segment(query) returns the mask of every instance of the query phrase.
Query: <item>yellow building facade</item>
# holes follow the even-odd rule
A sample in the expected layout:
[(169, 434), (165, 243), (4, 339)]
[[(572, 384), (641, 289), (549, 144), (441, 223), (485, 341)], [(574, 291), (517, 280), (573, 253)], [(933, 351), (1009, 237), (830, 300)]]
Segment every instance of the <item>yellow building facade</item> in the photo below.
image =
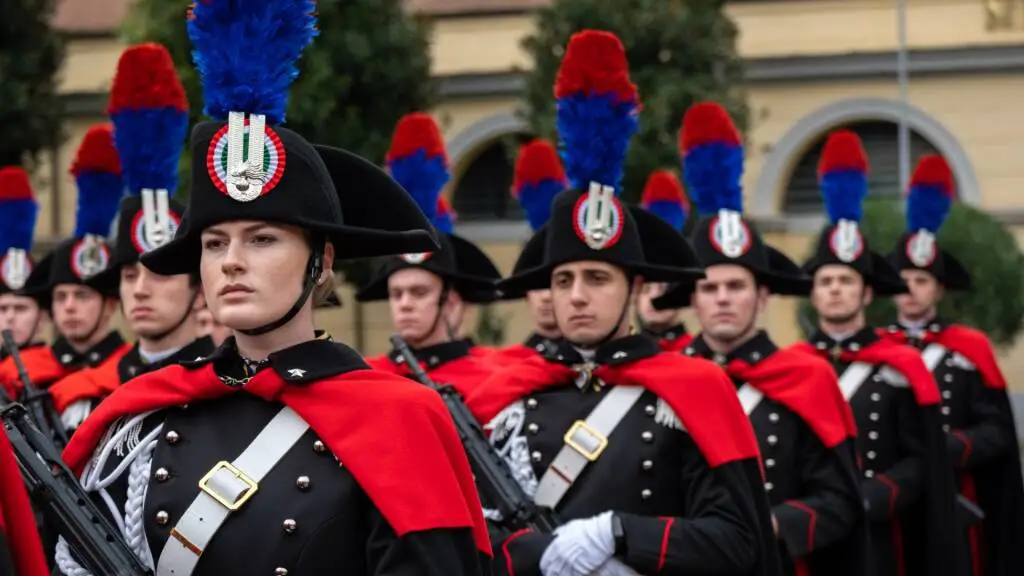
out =
[[(740, 30), (739, 51), (748, 63), (746, 89), (751, 115), (744, 183), (747, 211), (773, 244), (800, 259), (824, 222), (806, 177), (826, 132), (841, 127), (856, 129), (864, 138), (873, 166), (873, 188), (896, 194), (895, 122), (903, 116), (913, 132), (912, 154), (939, 151), (950, 161), (958, 182), (960, 200), (985, 209), (1024, 234), (1024, 162), (1019, 162), (1016, 137), (1024, 132), (1024, 111), (1017, 102), (1024, 91), (1024, 2), (992, 0), (908, 0), (909, 106), (900, 102), (896, 80), (897, 18), (893, 0), (780, 0), (727, 2), (727, 9)], [(456, 232), (481, 244), (503, 270), (508, 273), (529, 230), (506, 195), (511, 176), (507, 148), (529, 136), (529, 129), (516, 113), (524, 75), (531, 63), (519, 44), (534, 28), (531, 8), (544, 1), (419, 0), (413, 4), (434, 21), (433, 60), (443, 99), (434, 111), (447, 140), (454, 173), (449, 192), (460, 218)], [(93, 34), (71, 40), (61, 84), (68, 110), (67, 139), (37, 176), (43, 210), (39, 230), (41, 239), (70, 232), (73, 226), (74, 188), (66, 170), (87, 126), (99, 121), (122, 45), (111, 35)], [(358, 343), (369, 355), (386, 349), (390, 323), (386, 304), (357, 307), (348, 288), (340, 290), (346, 307), (321, 314), (320, 323), (343, 341)], [(774, 302), (764, 321), (778, 341), (788, 344), (799, 337), (793, 302)], [(496, 305), (497, 314), (506, 320), (506, 340), (519, 340), (529, 332), (529, 319), (518, 303)], [(1024, 348), (1002, 354), (1006, 370), (1024, 369)], [(472, 333), (475, 320), (469, 317), (465, 328)]]

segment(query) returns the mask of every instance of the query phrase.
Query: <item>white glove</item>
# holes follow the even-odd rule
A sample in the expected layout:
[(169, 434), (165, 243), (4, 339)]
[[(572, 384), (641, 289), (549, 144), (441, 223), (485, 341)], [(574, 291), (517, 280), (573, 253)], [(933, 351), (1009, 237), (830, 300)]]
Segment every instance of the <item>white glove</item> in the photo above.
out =
[(556, 539), (547, 547), (541, 559), (540, 568), (543, 576), (588, 576), (594, 573), (613, 556), (615, 548), (615, 541), (612, 526), (612, 512), (608, 511), (592, 518), (573, 520), (555, 530)]
[(640, 576), (633, 569), (615, 558), (611, 558), (596, 571), (592, 574), (595, 576)]
[(73, 402), (66, 407), (64, 411), (60, 416), (63, 425), (66, 430), (71, 431), (78, 428), (91, 412), (91, 401), (86, 399)]

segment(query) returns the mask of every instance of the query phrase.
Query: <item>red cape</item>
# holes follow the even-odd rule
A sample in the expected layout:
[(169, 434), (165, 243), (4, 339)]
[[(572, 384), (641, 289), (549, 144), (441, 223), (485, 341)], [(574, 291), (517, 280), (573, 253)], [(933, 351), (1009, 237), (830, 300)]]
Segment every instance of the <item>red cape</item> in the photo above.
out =
[(662, 338), (657, 341), (657, 343), (660, 349), (665, 352), (675, 353), (680, 352), (690, 344), (694, 338), (692, 334), (686, 333), (687, 334), (682, 334), (674, 340), (670, 340), (666, 338)]
[[(59, 363), (53, 355), (52, 350), (49, 346), (37, 346), (20, 351), (20, 356), (32, 383), (37, 387), (44, 388), (72, 372)], [(9, 357), (0, 362), (0, 385), (3, 385), (10, 397), (16, 398), (22, 386), (13, 358)]]
[[(883, 339), (879, 339), (855, 352), (844, 350), (840, 358), (847, 362), (860, 362), (872, 365), (885, 365), (902, 374), (907, 381), (917, 400), (918, 404), (924, 406), (941, 404), (941, 399), (939, 390), (933, 376), (921, 358), (919, 351), (910, 346)], [(820, 350), (808, 342), (799, 342), (790, 348), (829, 359), (830, 350)]]
[(56, 411), (61, 414), (73, 402), (86, 399), (102, 399), (109, 395), (121, 384), (118, 366), (119, 361), (131, 350), (131, 346), (125, 345), (120, 347), (99, 365), (92, 368), (86, 368), (70, 374), (54, 383), (49, 389)]
[(833, 448), (846, 440), (856, 436), (857, 430), (852, 410), (839, 389), (835, 373), (827, 362), (797, 350), (784, 349), (778, 350), (754, 365), (735, 359), (725, 369), (731, 377), (749, 384), (769, 398), (781, 404), (801, 417), (819, 437), (827, 448)]
[[(674, 354), (661, 353), (655, 356), (616, 366), (600, 366), (593, 374), (606, 382), (618, 385), (641, 386), (666, 401), (676, 414), (712, 468), (733, 461), (759, 457), (757, 442), (751, 426), (735, 393), (735, 387), (717, 365), (707, 361)], [(529, 394), (575, 380), (576, 372), (571, 368), (534, 356), (494, 375), (478, 386), (467, 400), (467, 405), (481, 423), (490, 422), (502, 409)]]
[[(176, 364), (136, 378), (123, 385), (106, 398), (74, 434), (63, 455), (70, 468), (79, 475), (104, 434), (117, 418), (222, 396), (243, 390), (270, 401), (280, 401), (299, 413), (352, 474), (399, 536), (412, 532), (441, 528), (473, 528), (477, 548), (490, 555), (489, 537), (469, 463), (445, 405), (434, 391), (405, 379), (369, 370), (358, 370), (308, 384), (288, 385), (271, 369), (261, 371), (242, 389), (227, 387), (216, 375), (209, 363), (195, 371)], [(429, 478), (429, 488), (409, 480), (416, 478)]]
[[(438, 384), (450, 384), (465, 399), (476, 386), (490, 376), (494, 372), (493, 360), (487, 356), (471, 354), (442, 364), (435, 368), (429, 370), (423, 362), (419, 363), (431, 379)], [(396, 364), (386, 355), (364, 359), (372, 369), (409, 378), (413, 375), (404, 364)]]
[(50, 574), (44, 554), (35, 519), (21, 476), (18, 465), (6, 433), (0, 433), (0, 530), (5, 535), (15, 570), (16, 576), (46, 576)]
[[(949, 325), (937, 333), (926, 331), (922, 339), (928, 343), (937, 343), (949, 350), (960, 354), (974, 364), (986, 385), (994, 389), (1005, 390), (1007, 385), (998, 363), (994, 349), (987, 336), (981, 331), (962, 325)], [(908, 339), (905, 332), (901, 330), (893, 332), (879, 328), (878, 335), (883, 338), (902, 344), (906, 344)]]

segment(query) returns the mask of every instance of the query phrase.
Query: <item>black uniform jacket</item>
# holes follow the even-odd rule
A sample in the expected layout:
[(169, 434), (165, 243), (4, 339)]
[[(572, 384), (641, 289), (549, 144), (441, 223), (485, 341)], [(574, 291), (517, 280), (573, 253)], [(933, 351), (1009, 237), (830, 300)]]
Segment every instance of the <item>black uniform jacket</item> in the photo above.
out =
[(780, 551), (787, 574), (867, 576), (868, 536), (855, 451), (856, 430), (851, 410), (839, 391), (835, 374), (827, 362), (795, 350), (779, 350), (765, 332), (761, 332), (728, 354), (715, 354), (699, 334), (685, 350), (685, 354), (710, 359), (723, 367), (737, 386), (741, 402), (757, 435), (766, 477), (765, 487), (779, 528)]
[[(451, 576), (487, 574), (489, 543), (468, 464), (443, 403), (435, 393), (408, 380), (370, 371), (356, 351), (324, 338), (306, 342), (271, 355), (269, 364), (250, 379), (230, 337), (211, 357), (182, 366), (173, 366), (130, 380), (108, 397), (79, 429), (63, 455), (73, 470), (79, 473), (110, 424), (165, 404), (142, 421), (138, 439), (161, 426), (152, 455), (151, 471), (141, 519), (154, 559), (158, 558), (173, 528), (197, 495), (199, 481), (219, 460), (233, 461), (282, 408), (282, 400), (310, 424), (310, 428), (259, 483), (258, 491), (240, 510), (229, 516), (203, 553), (194, 573), (198, 576), (285, 574), (292, 576), (342, 574), (385, 576)], [(130, 473), (125, 473), (107, 490), (119, 508), (125, 507)], [(132, 448), (126, 444), (111, 453), (104, 469), (112, 471)], [(395, 477), (414, 482), (416, 477), (430, 482), (408, 489), (390, 479)], [(97, 495), (98, 507), (107, 509)]]
[(943, 347), (944, 352), (933, 368), (933, 374), (942, 394), (941, 416), (947, 436), (947, 448), (956, 471), (958, 488), (964, 497), (978, 504), (984, 513), (984, 522), (969, 529), (968, 540), (973, 576), (1010, 576), (1024, 573), (1024, 482), (1021, 475), (1021, 460), (1014, 417), (1004, 377), (997, 363), (993, 347), (986, 336), (977, 330), (936, 318), (923, 331), (914, 333), (894, 324), (881, 334), (885, 338), (908, 343), (922, 350), (933, 344)]
[[(471, 339), (461, 339), (412, 350), (423, 369), (434, 382), (441, 384), (450, 384), (465, 398), (477, 384), (489, 377), (493, 369), (486, 356), (473, 353), (475, 345)], [(371, 368), (385, 372), (410, 377), (412, 373), (404, 366), (404, 360), (397, 350), (391, 350), (388, 354), (366, 359)]]
[(76, 401), (89, 400), (93, 409), (118, 386), (137, 376), (184, 361), (192, 361), (210, 356), (214, 349), (213, 341), (208, 337), (203, 337), (192, 342), (169, 357), (155, 363), (147, 363), (141, 358), (138, 342), (115, 362), (108, 362), (70, 374), (49, 388), (57, 410), (62, 413), (67, 406)]
[[(122, 352), (126, 345), (118, 332), (112, 331), (92, 348), (81, 353), (75, 350), (65, 338), (59, 336), (52, 346), (33, 346), (22, 349), (20, 356), (31, 383), (39, 388), (45, 388), (64, 377), (80, 369), (98, 366), (114, 355)], [(0, 385), (4, 386), (11, 397), (20, 397), (22, 390), (20, 375), (12, 358), (8, 357), (0, 362)]]
[[(853, 410), (858, 431), (857, 448), (864, 478), (861, 484), (867, 510), (875, 566), (872, 573), (878, 576), (955, 576), (958, 557), (954, 491), (939, 415), (940, 395), (932, 377), (914, 349), (879, 339), (873, 328), (865, 328), (839, 343), (819, 331), (810, 340), (793, 347), (829, 359), (839, 375), (840, 388)], [(847, 372), (854, 363), (871, 367), (863, 378), (851, 379)]]
[[(657, 344), (640, 334), (611, 341), (597, 349), (593, 364), (585, 364), (579, 353), (563, 341), (545, 357), (531, 357), (484, 382), (466, 402), (477, 418), (491, 429), (491, 442), (509, 447), (508, 462), (529, 495), (530, 481), (540, 479), (564, 443), (564, 436), (577, 420), (584, 420), (614, 385), (642, 386), (646, 390), (607, 439), (607, 448), (586, 467), (555, 510), (562, 521), (591, 517), (611, 509), (621, 519), (623, 534), (615, 556), (640, 574), (678, 575), (713, 574), (764, 576), (781, 574), (753, 433), (728, 379), (710, 362), (660, 352)], [(495, 552), (494, 573), (515, 576), (539, 575), (539, 560), (554, 535), (519, 531), (513, 534), (499, 529), (491, 533)]]

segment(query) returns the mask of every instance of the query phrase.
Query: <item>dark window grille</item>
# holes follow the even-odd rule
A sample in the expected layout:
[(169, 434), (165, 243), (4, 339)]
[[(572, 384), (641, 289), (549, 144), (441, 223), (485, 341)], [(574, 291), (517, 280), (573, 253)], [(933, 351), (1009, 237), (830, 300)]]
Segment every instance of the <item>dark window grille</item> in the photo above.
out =
[(507, 221), (522, 220), (524, 216), (520, 205), (511, 195), (515, 157), (520, 145), (532, 139), (532, 135), (514, 134), (498, 139), (488, 144), (472, 161), (456, 185), (453, 195), (453, 207), (461, 222), (502, 220)]

